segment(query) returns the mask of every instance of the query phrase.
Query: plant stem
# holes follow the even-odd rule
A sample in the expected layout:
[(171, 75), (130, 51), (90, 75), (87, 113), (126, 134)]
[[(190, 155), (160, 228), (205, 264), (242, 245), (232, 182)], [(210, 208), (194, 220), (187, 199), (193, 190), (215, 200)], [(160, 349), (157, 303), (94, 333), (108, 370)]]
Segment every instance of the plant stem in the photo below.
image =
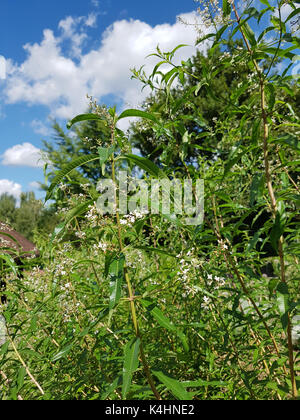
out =
[[(146, 359), (143, 347), (142, 339), (139, 328), (138, 323), (135, 302), (135, 298), (134, 293), (126, 265), (124, 267), (124, 275), (127, 286), (128, 291), (131, 314), (136, 337), (140, 339), (140, 357), (143, 365), (144, 371), (148, 381), (150, 387), (156, 399), (160, 400), (162, 399), (159, 393), (156, 388), (149, 366)], [(115, 165), (115, 160), (113, 156), (112, 161), (112, 179), (115, 187), (114, 190), (114, 201), (115, 205), (117, 226), (119, 247), (120, 252), (123, 252), (124, 248), (122, 240), (122, 232), (118, 207), (117, 186), (116, 182)], [(114, 144), (114, 126), (111, 127), (112, 133), (112, 144)]]
[[(267, 186), (272, 208), (273, 219), (275, 220), (277, 209), (277, 204), (272, 183), (269, 164), (268, 153), (268, 145), (269, 129), (266, 110), (265, 89), (265, 75), (263, 75), (256, 61), (253, 57), (253, 53), (241, 26), (240, 30), (247, 48), (250, 54), (260, 82), (261, 110), (261, 114), (263, 122), (263, 149), (265, 173)], [(290, 315), (288, 312), (287, 334), (289, 361), (290, 376), (292, 385), (292, 394), (295, 399), (298, 396), (294, 369), (294, 362), (292, 340)], [(283, 236), (280, 236), (278, 243), (278, 252), (280, 260), (280, 270), (281, 282), (286, 283), (284, 262), (283, 241)], [(240, 18), (237, 12), (234, 2), (233, 1), (232, 7), (236, 17), (238, 24), (240, 24)], [(280, 28), (280, 43), (281, 41), (281, 34), (282, 30)], [(274, 61), (274, 56), (271, 64), (272, 65)], [(279, 17), (280, 15), (280, 6), (279, 8)], [(268, 71), (270, 71), (271, 65)], [(278, 45), (277, 52), (279, 47)]]
[(7, 329), (7, 335), (9, 339), (15, 353), (17, 357), (23, 366), (25, 368), (26, 372), (32, 381), (36, 386), (39, 390), (42, 395), (46, 394), (45, 393), (41, 386), (39, 384), (31, 373), (29, 369), (26, 364), (22, 358), (15, 345)]

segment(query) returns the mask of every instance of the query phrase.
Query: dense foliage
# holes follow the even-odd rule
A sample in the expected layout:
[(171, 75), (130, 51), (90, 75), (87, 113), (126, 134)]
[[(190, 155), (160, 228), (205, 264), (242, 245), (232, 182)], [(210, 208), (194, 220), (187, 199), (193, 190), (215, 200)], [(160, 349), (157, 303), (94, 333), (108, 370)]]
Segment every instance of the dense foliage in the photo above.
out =
[(55, 215), (55, 208), (52, 206), (44, 207), (42, 201), (35, 198), (35, 195), (32, 191), (27, 193), (21, 193), (19, 206), (17, 205), (17, 201), (14, 196), (7, 194), (2, 194), (0, 197), (0, 221), (8, 224), (18, 232), (25, 236), (28, 240), (33, 240), (36, 231), (41, 235), (42, 233), (47, 234), (51, 233), (59, 220), (58, 215)]
[[(223, 0), (221, 10), (215, 0), (205, 10), (201, 1), (199, 11), (208, 26), (216, 25), (210, 34), (199, 34), (198, 42), (211, 41), (208, 57), (198, 55), (176, 66), (173, 60), (181, 45), (166, 53), (156, 48), (157, 64), (149, 76), (142, 69), (133, 71), (133, 76), (154, 91), (142, 110), (130, 109), (118, 114), (115, 109), (102, 107), (91, 101), (90, 112), (76, 117), (67, 124), (73, 134), (69, 136), (56, 125), (61, 140), (59, 152), (48, 142), (46, 147), (56, 170), (48, 173), (47, 200), (53, 199), (61, 219), (50, 238), (37, 238), (41, 256), (40, 266), (24, 272), (21, 279), (12, 256), (2, 255), (2, 276), (6, 275), (8, 303), (0, 309), (6, 322), (6, 340), (0, 348), (0, 399), (182, 399), (289, 399), (298, 397), (299, 381), (299, 270), (299, 189), (297, 184), (299, 167), (299, 90), (296, 77), (291, 73), (298, 41), (290, 25), (298, 11), (291, 1), (292, 11), (283, 21), (281, 11), (285, 3), (261, 0), (260, 8), (247, 7), (239, 14), (233, 1)], [(139, 186), (128, 193), (129, 213), (123, 214), (120, 209), (120, 170), (127, 171), (129, 181), (140, 180), (149, 188), (153, 180), (189, 180), (192, 184), (195, 201), (199, 200), (197, 182), (204, 179), (204, 219), (195, 225), (186, 223), (186, 215), (150, 211), (153, 196), (142, 202)], [(111, 181), (114, 187), (113, 212), (105, 214), (99, 207), (102, 190), (96, 184), (100, 177)], [(130, 117), (140, 118), (128, 136), (118, 128), (118, 121)], [(132, 145), (140, 148), (142, 156), (130, 153)], [(285, 70), (277, 72), (278, 58), (285, 64)], [(263, 21), (264, 31), (256, 29)], [(135, 211), (129, 206), (136, 201)]]

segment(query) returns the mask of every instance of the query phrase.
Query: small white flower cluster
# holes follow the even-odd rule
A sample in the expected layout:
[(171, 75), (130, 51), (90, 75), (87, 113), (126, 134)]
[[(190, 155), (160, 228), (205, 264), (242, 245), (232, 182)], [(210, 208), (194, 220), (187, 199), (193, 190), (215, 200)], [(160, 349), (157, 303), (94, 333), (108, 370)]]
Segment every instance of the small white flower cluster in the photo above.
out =
[(95, 227), (100, 224), (104, 224), (103, 223), (105, 219), (102, 218), (97, 208), (96, 203), (92, 204), (94, 205), (89, 205), (89, 210), (86, 214), (85, 217), (92, 227)]
[[(221, 6), (219, 0), (197, 0), (198, 3), (200, 3), (200, 7), (198, 7), (197, 11), (202, 21), (201, 24), (205, 26), (205, 28), (209, 28), (214, 25), (219, 25), (227, 23), (230, 21), (230, 15), (226, 17), (223, 14), (223, 9), (219, 6)], [(202, 32), (201, 27), (199, 30), (200, 34)]]
[(62, 191), (66, 191), (68, 189), (68, 185), (66, 184), (61, 184), (63, 183), (59, 184), (59, 189)]
[(132, 226), (135, 221), (142, 218), (147, 214), (148, 214), (148, 210), (144, 210), (143, 209), (139, 210), (135, 210), (131, 213), (123, 215), (123, 217), (124, 218), (120, 219), (120, 224), (130, 226)]
[[(137, 266), (138, 265), (146, 269), (145, 265), (145, 261), (142, 252), (139, 250), (130, 250), (130, 252), (126, 252), (126, 266), (130, 268), (136, 268)], [(156, 282), (152, 282), (150, 279), (150, 283), (153, 284), (157, 284)]]
[(88, 191), (89, 187), (90, 187), (90, 183), (86, 183), (84, 184), (80, 184), (80, 186), (83, 190)]
[(228, 245), (227, 245), (222, 241), (218, 240), (218, 244), (220, 245), (222, 249), (228, 249)]
[(23, 280), (23, 284), (30, 290), (34, 291), (34, 293), (42, 294), (46, 294), (48, 289), (47, 283), (45, 277), (46, 272), (37, 267), (33, 267), (30, 272), (26, 273)]
[[(199, 264), (198, 258), (194, 257), (193, 258), (194, 248), (191, 248), (185, 255), (184, 259), (183, 256), (183, 252), (182, 252), (176, 256), (180, 259), (179, 262), (180, 268), (177, 275), (182, 283), (184, 290), (183, 297), (186, 297), (190, 295), (195, 296), (199, 291), (199, 287), (195, 285), (190, 284), (192, 279), (197, 278), (195, 271)], [(185, 257), (186, 258), (189, 258), (189, 261), (186, 261)]]
[(83, 231), (77, 231), (75, 232), (75, 236), (76, 236), (81, 239), (82, 239), (86, 237), (86, 233)]
[(214, 276), (212, 274), (208, 274), (207, 277), (207, 282), (209, 286), (213, 286), (215, 288), (223, 287), (225, 284), (225, 279), (224, 277)]
[[(57, 276), (65, 276), (73, 271), (73, 267), (76, 261), (72, 258), (68, 257), (65, 257), (61, 259), (60, 263), (55, 265), (54, 270), (54, 275)], [(64, 251), (60, 251), (59, 254), (60, 254)]]
[(210, 298), (204, 295), (203, 298), (203, 300), (200, 306), (201, 308), (202, 309), (207, 310), (209, 309), (210, 299)]
[(98, 244), (94, 244), (93, 246), (94, 250), (98, 250), (99, 249), (103, 251), (103, 252), (107, 252), (106, 251), (108, 247), (108, 244), (102, 241), (101, 240)]
[(231, 57), (231, 54), (229, 52), (225, 51), (220, 57), (220, 60), (224, 60)]

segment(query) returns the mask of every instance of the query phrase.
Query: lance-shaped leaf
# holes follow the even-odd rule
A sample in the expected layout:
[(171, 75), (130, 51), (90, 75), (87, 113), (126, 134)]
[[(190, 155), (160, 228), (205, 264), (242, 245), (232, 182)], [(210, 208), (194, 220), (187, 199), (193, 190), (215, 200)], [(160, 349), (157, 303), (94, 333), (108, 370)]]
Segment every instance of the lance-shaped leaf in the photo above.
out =
[(90, 205), (94, 204), (94, 199), (92, 199), (80, 204), (74, 208), (72, 209), (66, 214), (64, 222), (63, 222), (56, 226), (53, 233), (51, 237), (51, 241), (52, 241), (57, 237), (63, 233), (66, 227), (74, 218), (86, 213)]
[(193, 396), (193, 393), (189, 392), (186, 391), (184, 387), (179, 381), (175, 379), (165, 375), (163, 372), (159, 371), (153, 371), (153, 373), (165, 386), (174, 396), (180, 400), (191, 400)]
[[(175, 325), (169, 320), (157, 306), (155, 306), (150, 312), (151, 314), (161, 326), (172, 332), (176, 334), (181, 341), (182, 344), (185, 351), (188, 352), (189, 348), (187, 340), (185, 334)], [(141, 300), (142, 304), (147, 307), (150, 307), (149, 302), (145, 300)]]
[(122, 253), (119, 255), (114, 255), (109, 265), (108, 270), (108, 274), (110, 281), (109, 292), (110, 290), (109, 307), (110, 310), (114, 308), (120, 300), (121, 294), (121, 290), (123, 282), (124, 276), (124, 271), (125, 257)]
[(140, 340), (139, 338), (135, 338), (126, 344), (124, 351), (123, 375), (122, 394), (123, 399), (125, 399), (128, 392), (130, 388), (133, 374), (137, 369), (139, 365), (139, 361), (138, 356), (139, 356)]
[(104, 124), (106, 124), (106, 121), (100, 116), (96, 114), (92, 114), (90, 113), (88, 114), (81, 114), (77, 116), (71, 120), (67, 123), (67, 127), (69, 130), (72, 126), (74, 124), (78, 122), (91, 120), (95, 120), (99, 121)]
[(270, 240), (273, 247), (276, 252), (278, 252), (278, 242), (280, 238), (284, 231), (284, 227), (285, 223), (284, 217), (277, 212), (270, 235)]
[(17, 276), (18, 272), (18, 268), (14, 261), (14, 260), (10, 255), (0, 254), (0, 259), (4, 260), (8, 265), (12, 271), (15, 276)]
[(114, 152), (114, 146), (112, 146), (108, 148), (99, 147), (98, 149), (100, 164), (101, 169), (102, 167), (102, 175), (104, 175), (105, 169), (105, 164), (110, 157)]
[(60, 351), (52, 357), (51, 361), (54, 362), (66, 356), (70, 352), (73, 347), (75, 343), (74, 341), (71, 343), (70, 343), (67, 345)]
[(231, 5), (229, 1), (228, 0), (224, 0), (222, 1), (223, 15), (226, 16), (230, 15), (231, 11)]
[(46, 195), (45, 202), (49, 200), (51, 197), (55, 188), (60, 184), (64, 177), (70, 174), (76, 168), (88, 163), (99, 159), (99, 155), (97, 154), (98, 155), (91, 154), (93, 155), (85, 155), (78, 158), (68, 164), (61, 170), (57, 173), (52, 182), (48, 190)]
[(155, 115), (147, 112), (135, 109), (129, 109), (127, 110), (126, 110), (119, 115), (118, 120), (129, 117), (135, 117), (147, 119), (157, 124), (159, 124), (159, 121)]
[(123, 155), (118, 157), (116, 160), (125, 160), (125, 159), (133, 163), (141, 168), (151, 175), (157, 178), (161, 178), (166, 177), (165, 173), (156, 165), (150, 160), (146, 158), (142, 157), (133, 154), (129, 154), (127, 155)]

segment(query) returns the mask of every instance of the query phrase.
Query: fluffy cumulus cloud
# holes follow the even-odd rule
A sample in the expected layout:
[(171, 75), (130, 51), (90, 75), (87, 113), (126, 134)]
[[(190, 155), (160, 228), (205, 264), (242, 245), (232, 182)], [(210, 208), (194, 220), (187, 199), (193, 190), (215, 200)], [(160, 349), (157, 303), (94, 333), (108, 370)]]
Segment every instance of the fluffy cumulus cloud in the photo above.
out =
[[(161, 24), (153, 27), (146, 23), (139, 20), (123, 20), (117, 21), (107, 28), (98, 44), (98, 48), (86, 51), (88, 36), (88, 28), (95, 26), (97, 16), (93, 14), (86, 17), (68, 17), (58, 23), (58, 36), (51, 29), (45, 29), (41, 43), (27, 44), (23, 47), (27, 53), (27, 59), (21, 64), (10, 63), (6, 82), (5, 93), (6, 102), (11, 104), (21, 102), (44, 105), (49, 108), (52, 116), (60, 118), (68, 118), (86, 110), (88, 103), (86, 93), (100, 100), (107, 95), (113, 95), (120, 103), (135, 106), (144, 99), (148, 92), (141, 93), (141, 85), (138, 81), (130, 79), (131, 75), (130, 68), (134, 67), (138, 68), (146, 63), (146, 70), (150, 71), (156, 61), (154, 58), (145, 59), (146, 55), (154, 52), (158, 43), (162, 51), (171, 51), (177, 44), (184, 43), (192, 45), (178, 50), (176, 56), (178, 61), (186, 59), (195, 53), (194, 43), (196, 38), (196, 32), (193, 25), (185, 25), (176, 20), (175, 24)], [(186, 22), (194, 22), (197, 15), (193, 12), (180, 16)]]
[(24, 166), (36, 168), (43, 167), (44, 163), (41, 155), (41, 151), (30, 143), (26, 142), (25, 143), (16, 145), (6, 150), (2, 156), (1, 164), (5, 165), (14, 166)]
[(18, 204), (22, 190), (22, 189), (21, 185), (10, 180), (4, 179), (0, 179), (0, 196), (3, 194), (7, 193), (15, 197), (17, 201)]

